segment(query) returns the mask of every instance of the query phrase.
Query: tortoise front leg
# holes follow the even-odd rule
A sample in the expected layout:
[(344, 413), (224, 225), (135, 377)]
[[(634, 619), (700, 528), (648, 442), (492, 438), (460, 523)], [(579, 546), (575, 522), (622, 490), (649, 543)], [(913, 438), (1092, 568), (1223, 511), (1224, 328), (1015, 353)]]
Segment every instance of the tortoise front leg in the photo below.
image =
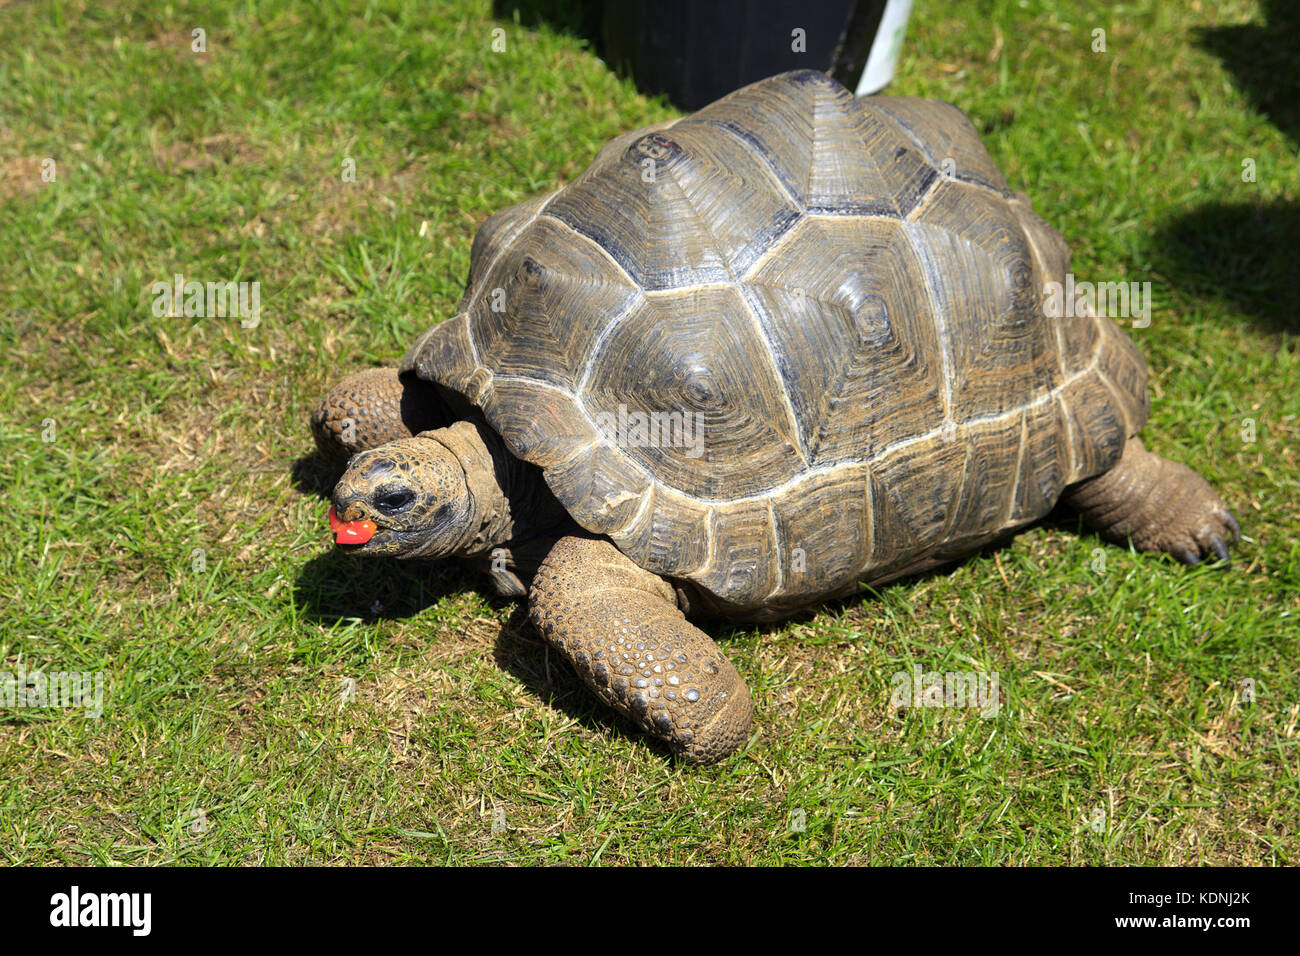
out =
[(688, 622), (678, 608), (673, 587), (657, 576), (639, 567), (606, 540), (572, 536), (559, 539), (538, 570), (530, 593), (531, 619), (545, 638), (563, 655), (601, 700), (631, 718), (648, 733), (667, 742), (674, 752), (690, 763), (711, 764), (733, 753), (746, 741), (752, 720), (752, 701), (745, 683), (711, 638)]
[(336, 463), (346, 462), (352, 455), (403, 438), (409, 438), (423, 431), (451, 424), (435, 391), (429, 383), (413, 376), (400, 377), (396, 368), (374, 368), (350, 376), (330, 391), (312, 412), (310, 422), (317, 447), (322, 456)]
[(1224, 502), (1204, 478), (1186, 466), (1149, 452), (1138, 437), (1130, 438), (1119, 460), (1110, 470), (1079, 484), (1064, 495), (1066, 503), (1078, 511), (1102, 536), (1121, 543), (1130, 540), (1138, 550), (1166, 552), (1186, 564), (1194, 564), (1211, 555), (1226, 562), (1230, 559), (1227, 544), (1239, 540), (1240, 527)]

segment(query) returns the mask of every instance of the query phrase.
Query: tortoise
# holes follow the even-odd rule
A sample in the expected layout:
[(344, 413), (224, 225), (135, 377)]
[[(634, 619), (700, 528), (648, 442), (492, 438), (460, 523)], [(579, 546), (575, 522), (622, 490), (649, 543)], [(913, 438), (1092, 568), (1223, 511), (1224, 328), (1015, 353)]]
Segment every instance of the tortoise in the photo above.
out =
[(712, 639), (688, 619), (768, 621), (960, 558), (1047, 515), (1061, 499), (1104, 537), (1190, 562), (1227, 558), (1240, 529), (1222, 500), (1197, 472), (1147, 451), (1139, 437), (1149, 413), (1146, 362), (1119, 325), (1082, 307), (1051, 318), (1039, 292), (1069, 272), (1068, 245), (1003, 178), (966, 115), (948, 103), (905, 97), (857, 98), (821, 72), (803, 70), (762, 79), (684, 118), (618, 136), (572, 184), (489, 217), (474, 237), (467, 288), (456, 315), (421, 334), (397, 368), (363, 370), (332, 390), (311, 415), (318, 450), (347, 467), (333, 490), (330, 520), (340, 548), (358, 555), (474, 558), (502, 595), (528, 599), (531, 621), (597, 695), (690, 763), (711, 763), (732, 754), (748, 740), (754, 706), (743, 680)]

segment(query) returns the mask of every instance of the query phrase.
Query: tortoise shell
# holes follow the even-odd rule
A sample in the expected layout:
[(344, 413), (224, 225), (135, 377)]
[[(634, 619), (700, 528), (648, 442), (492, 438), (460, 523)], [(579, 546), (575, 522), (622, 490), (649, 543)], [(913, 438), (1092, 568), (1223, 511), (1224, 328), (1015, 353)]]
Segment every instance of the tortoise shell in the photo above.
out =
[(1070, 255), (1066, 244), (1003, 179), (966, 116), (950, 104), (911, 98), (856, 99), (832, 78), (801, 70), (754, 83), (687, 117), (618, 137), (569, 186), (490, 217), (474, 239), (468, 288), (456, 316), (425, 333), (408, 352), (402, 368), (453, 391), (480, 409), (515, 455), (540, 467), (551, 490), (583, 528), (604, 535), (647, 570), (695, 584), (709, 602), (732, 612), (797, 606), (953, 558), (1049, 512), (1066, 485), (1105, 471), (1147, 419), (1146, 363), (1115, 323), (1088, 315), (1048, 319), (1039, 296), (1046, 281), (1063, 281)]

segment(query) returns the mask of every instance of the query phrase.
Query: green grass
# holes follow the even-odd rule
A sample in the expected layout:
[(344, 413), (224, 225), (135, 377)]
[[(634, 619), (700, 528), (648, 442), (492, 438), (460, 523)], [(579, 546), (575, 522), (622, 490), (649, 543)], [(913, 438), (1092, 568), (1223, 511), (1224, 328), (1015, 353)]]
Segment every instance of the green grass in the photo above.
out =
[[(1280, 2), (981, 2), (917, 4), (893, 93), (945, 98), (969, 112), (1009, 179), (1071, 240), (1078, 277), (1153, 283), (1157, 306), (1149, 329), (1131, 330), (1152, 368), (1149, 447), (1197, 466), (1232, 504), (1247, 533), (1232, 571), (1183, 568), (1047, 523), (941, 574), (905, 581), (771, 629), (713, 627), (755, 694), (755, 735), (740, 755), (710, 770), (685, 769), (598, 706), (511, 606), (458, 568), (395, 564), (355, 567), (331, 554), (309, 461), (308, 409), (328, 385), (354, 368), (390, 362), (459, 299), (475, 227), (492, 212), (573, 178), (612, 135), (676, 114), (611, 74), (580, 36), (492, 17), (486, 3), (17, 3), (0, 4), (0, 370), (0, 497), (6, 524), (0, 555), (0, 666), (105, 672), (103, 719), (58, 711), (0, 711), (0, 858), (15, 863), (882, 863), (941, 864), (1296, 863), (1299, 822), (1300, 402), (1294, 259), (1300, 242), (1296, 22)], [(929, 671), (996, 671), (1004, 702), (993, 720), (963, 710), (890, 708), (890, 675), (917, 662)], [(262, 323), (152, 316), (149, 285), (175, 275), (262, 283)], [(192, 28), (206, 30), (207, 54), (190, 52)], [(507, 52), (490, 51), (493, 28), (505, 28)], [(1093, 29), (1106, 29), (1107, 53), (1091, 52)], [(1255, 159), (1257, 182), (1242, 182), (1242, 159)], [(1256, 700), (1238, 700), (1242, 679), (1255, 680)], [(56, 182), (39, 179), (43, 159), (55, 159)], [(340, 179), (345, 157), (356, 161), (356, 183)]]

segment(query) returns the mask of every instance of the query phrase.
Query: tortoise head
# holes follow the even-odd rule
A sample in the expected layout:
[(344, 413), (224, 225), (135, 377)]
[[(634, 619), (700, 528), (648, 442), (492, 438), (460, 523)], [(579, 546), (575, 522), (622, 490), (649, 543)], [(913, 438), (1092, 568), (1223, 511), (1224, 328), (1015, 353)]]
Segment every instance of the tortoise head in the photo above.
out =
[(463, 467), (453, 453), (441, 443), (428, 437), (403, 438), (355, 455), (335, 487), (329, 518), (338, 543), (348, 553), (395, 556), (400, 558), (439, 557), (457, 553), (467, 544), (476, 525), (474, 503)]

